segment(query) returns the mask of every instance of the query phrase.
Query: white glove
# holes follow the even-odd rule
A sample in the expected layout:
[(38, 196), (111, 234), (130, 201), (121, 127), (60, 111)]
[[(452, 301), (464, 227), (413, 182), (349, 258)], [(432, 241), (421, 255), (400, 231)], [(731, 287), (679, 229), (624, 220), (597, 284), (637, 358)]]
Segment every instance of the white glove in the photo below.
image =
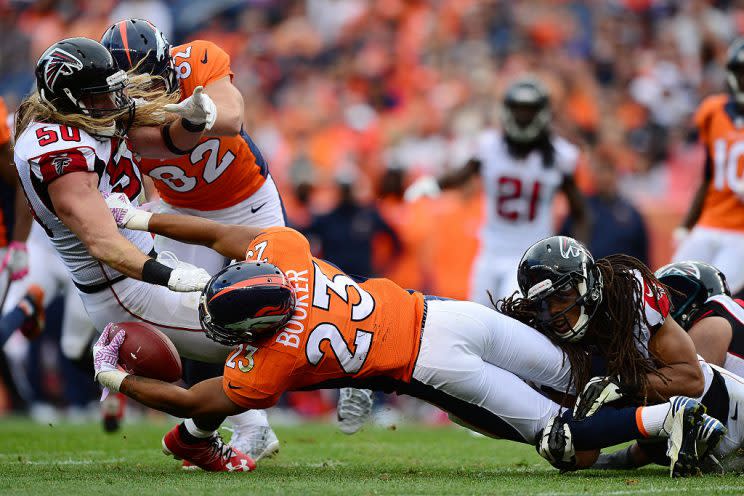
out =
[(214, 124), (217, 117), (217, 109), (211, 98), (203, 92), (203, 86), (197, 86), (194, 90), (192, 95), (177, 104), (168, 104), (163, 107), (165, 111), (177, 114), (192, 123), (197, 125), (205, 123), (205, 130), (210, 130)]
[(435, 198), (442, 192), (436, 179), (432, 176), (423, 176), (412, 183), (405, 191), (403, 197), (406, 202), (412, 202), (424, 196)]
[(168, 288), (177, 292), (185, 292), (202, 291), (211, 278), (210, 274), (205, 270), (179, 261), (178, 266), (172, 270), (168, 283)]
[(580, 420), (593, 415), (604, 405), (622, 398), (624, 396), (618, 378), (607, 376), (598, 376), (589, 380), (584, 389), (577, 399), (574, 407), (573, 414), (574, 419)]
[(138, 209), (133, 205), (125, 194), (121, 193), (110, 193), (112, 194), (103, 193), (105, 200), (117, 224), (120, 228), (124, 228), (141, 231), (147, 231), (152, 213)]
[(4, 255), (0, 261), (0, 273), (7, 268), (11, 281), (16, 281), (25, 277), (28, 273), (29, 257), (26, 242), (12, 241), (9, 245)]

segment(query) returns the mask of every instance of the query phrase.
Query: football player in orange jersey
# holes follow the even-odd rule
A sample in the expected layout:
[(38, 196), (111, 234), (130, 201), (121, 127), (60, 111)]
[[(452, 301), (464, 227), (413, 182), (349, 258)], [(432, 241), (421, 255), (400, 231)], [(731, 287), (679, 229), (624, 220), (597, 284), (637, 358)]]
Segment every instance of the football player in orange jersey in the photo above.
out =
[(701, 143), (705, 146), (706, 157), (703, 180), (696, 193), (690, 208), (681, 226), (675, 230), (675, 239), (681, 243), (673, 257), (674, 262), (690, 260), (706, 262), (720, 269), (725, 275), (734, 294), (744, 289), (744, 266), (741, 262), (744, 249), (744, 39), (738, 39), (730, 46), (726, 65), (729, 93), (710, 96), (702, 102), (695, 116), (695, 120)]
[[(200, 85), (215, 104), (216, 118), (197, 145), (179, 157), (161, 160), (141, 159), (140, 170), (152, 178), (160, 198), (159, 212), (184, 213), (228, 223), (263, 226), (284, 226), (285, 220), (281, 199), (268, 171), (268, 166), (257, 147), (243, 128), (244, 105), (242, 96), (232, 82), (229, 54), (210, 41), (196, 40), (173, 48), (163, 34), (151, 22), (140, 19), (128, 19), (116, 23), (105, 32), (101, 41), (123, 69), (161, 77), (165, 92), (179, 92), (182, 103)], [(279, 448), (278, 439), (268, 423), (265, 412), (255, 411), (229, 419), (235, 430), (231, 443), (257, 459), (274, 454)], [(215, 251), (157, 236), (154, 247), (158, 253), (171, 252), (180, 260), (203, 268), (213, 275), (229, 261)], [(201, 365), (189, 363), (190, 370), (201, 379), (214, 373)]]
[[(131, 375), (117, 369), (118, 349), (125, 335), (112, 323), (95, 346), (95, 377), (102, 385), (131, 397), (144, 404), (190, 420), (173, 428), (162, 440), (165, 453), (187, 459), (208, 470), (247, 470), (233, 462), (234, 452), (213, 450), (212, 445), (221, 446), (215, 430), (225, 417), (248, 409), (272, 407), (284, 391), (355, 386), (412, 395), (445, 409), (456, 421), (490, 436), (537, 444), (539, 453), (562, 469), (577, 469), (593, 462), (602, 446), (649, 435), (687, 436), (682, 420), (701, 407), (689, 398), (678, 408), (669, 403), (636, 409), (606, 408), (577, 424), (569, 418), (557, 422), (561, 407), (524, 382), (568, 392), (571, 382), (571, 368), (561, 351), (543, 335), (516, 320), (477, 303), (436, 298), (405, 290), (388, 279), (354, 280), (334, 266), (312, 256), (308, 241), (298, 232), (285, 227), (261, 228), (221, 224), (197, 217), (151, 213), (135, 209), (124, 195), (111, 195), (106, 201), (120, 227), (139, 229), (212, 248), (230, 259), (248, 259), (228, 266), (214, 276), (201, 295), (200, 318), (208, 336), (219, 343), (236, 347), (225, 362), (224, 376), (204, 381), (187, 390), (164, 382)], [(622, 409), (622, 426), (612, 424)]]

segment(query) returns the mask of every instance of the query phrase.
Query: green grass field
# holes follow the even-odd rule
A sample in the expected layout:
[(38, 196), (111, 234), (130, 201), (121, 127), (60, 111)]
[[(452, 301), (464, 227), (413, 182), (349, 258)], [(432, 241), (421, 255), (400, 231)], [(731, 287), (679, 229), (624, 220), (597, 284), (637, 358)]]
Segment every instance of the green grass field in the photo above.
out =
[(532, 447), (472, 437), (460, 428), (400, 427), (394, 430), (369, 428), (354, 436), (345, 436), (329, 425), (313, 424), (275, 429), (283, 442), (280, 453), (273, 459), (262, 462), (256, 472), (239, 474), (215, 474), (180, 471), (178, 462), (164, 456), (160, 450), (160, 439), (170, 424), (128, 424), (117, 434), (105, 435), (98, 424), (86, 426), (33, 424), (27, 421), (1, 419), (0, 424), (0, 493), (18, 495), (99, 495), (164, 494), (191, 495), (214, 494), (229, 495), (294, 494), (353, 495), (416, 494), (420, 495), (499, 494), (533, 494), (550, 495), (587, 494), (621, 495), (630, 494), (744, 494), (744, 478), (736, 476), (710, 476), (671, 481), (662, 467), (635, 472), (588, 472), (560, 475), (539, 458)]

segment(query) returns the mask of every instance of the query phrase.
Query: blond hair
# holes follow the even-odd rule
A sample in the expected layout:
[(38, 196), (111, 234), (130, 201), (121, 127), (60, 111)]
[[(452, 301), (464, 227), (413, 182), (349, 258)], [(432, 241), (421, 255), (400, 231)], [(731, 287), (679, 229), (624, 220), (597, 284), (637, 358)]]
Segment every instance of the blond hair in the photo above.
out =
[(102, 130), (108, 129), (120, 123), (128, 124), (128, 129), (140, 127), (155, 126), (160, 126), (173, 120), (175, 116), (163, 110), (163, 106), (170, 103), (177, 103), (180, 99), (180, 92), (176, 91), (169, 94), (161, 89), (155, 89), (160, 77), (147, 74), (130, 74), (129, 81), (126, 89), (128, 96), (137, 102), (133, 120), (130, 122), (130, 109), (124, 109), (119, 112), (103, 117), (94, 117), (79, 113), (64, 113), (59, 111), (41, 97), (37, 90), (25, 98), (20, 105), (16, 113), (14, 135), (16, 140), (25, 129), (33, 122), (45, 122), (59, 124), (76, 128), (93, 135), (100, 134)]

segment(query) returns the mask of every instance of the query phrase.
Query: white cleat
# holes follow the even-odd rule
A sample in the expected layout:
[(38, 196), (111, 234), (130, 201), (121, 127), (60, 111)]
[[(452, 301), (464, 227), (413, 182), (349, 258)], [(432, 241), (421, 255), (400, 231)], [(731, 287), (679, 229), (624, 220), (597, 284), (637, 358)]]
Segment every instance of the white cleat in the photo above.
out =
[(698, 432), (703, 422), (703, 415), (706, 410), (705, 406), (691, 398), (680, 396), (670, 398), (671, 408), (664, 422), (663, 429), (669, 436), (667, 454), (670, 459), (670, 477), (686, 476), (699, 474), (699, 461), (697, 449)]
[(256, 462), (264, 458), (269, 458), (275, 455), (279, 450), (280, 444), (278, 439), (272, 428), (267, 425), (261, 425), (259, 426), (248, 426), (234, 427), (232, 436), (229, 445), (248, 455)]
[(372, 411), (373, 401), (372, 391), (367, 389), (341, 388), (337, 409), (337, 414), (339, 429), (344, 433), (350, 435), (359, 431), (366, 422), (370, 419)]

